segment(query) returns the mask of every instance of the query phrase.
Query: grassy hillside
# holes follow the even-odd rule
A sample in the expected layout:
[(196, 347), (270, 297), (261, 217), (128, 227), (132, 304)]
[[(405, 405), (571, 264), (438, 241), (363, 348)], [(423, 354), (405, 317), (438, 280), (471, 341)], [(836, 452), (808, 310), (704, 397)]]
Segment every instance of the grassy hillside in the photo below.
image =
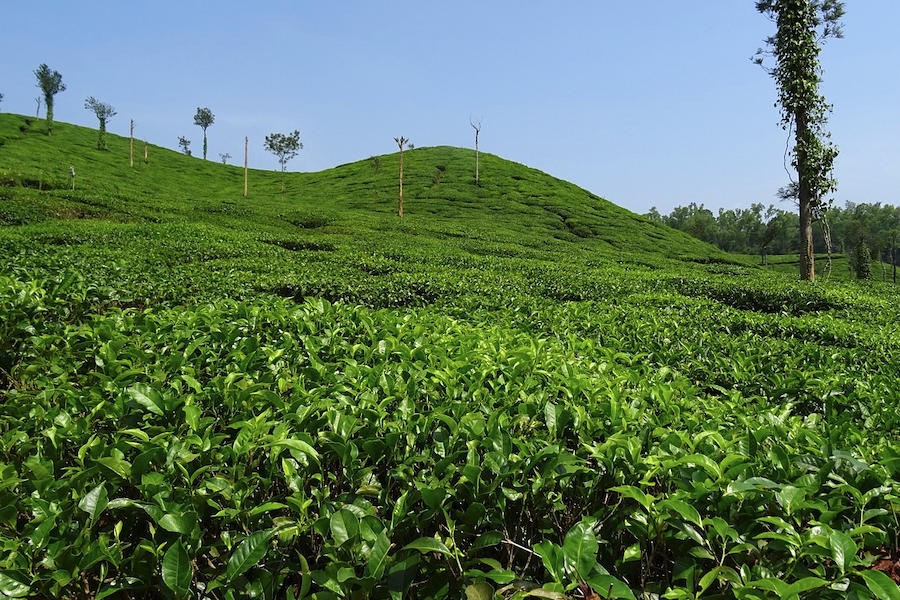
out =
[[(366, 301), (365, 296), (339, 286), (348, 277), (381, 288), (383, 276), (397, 280), (398, 274), (467, 266), (476, 271), (495, 268), (484, 256), (552, 262), (554, 266), (540, 278), (551, 279), (553, 269), (587, 261), (629, 263), (644, 270), (681, 262), (730, 263), (738, 261), (684, 234), (652, 223), (578, 188), (530, 168), (488, 155), (481, 157), (482, 185), (474, 185), (472, 151), (445, 147), (416, 149), (405, 154), (405, 218), (396, 217), (398, 155), (380, 156), (317, 173), (286, 173), (286, 199), (280, 198), (280, 173), (251, 171), (248, 198), (243, 198), (243, 170), (151, 146), (147, 163), (142, 162), (142, 144), (138, 142), (134, 169), (128, 167), (128, 140), (110, 135), (108, 153), (95, 150), (96, 131), (60, 123), (51, 139), (44, 135), (41, 122), (14, 115), (0, 115), (2, 205), (0, 222), (10, 225), (31, 225), (20, 232), (46, 244), (70, 246), (77, 253), (89, 238), (91, 254), (112, 246), (111, 261), (120, 247), (112, 238), (125, 235), (139, 247), (139, 263), (130, 265), (142, 282), (147, 269), (161, 263), (168, 269), (239, 269), (242, 283), (229, 291), (239, 294), (248, 283), (267, 290), (316, 292), (322, 278), (303, 271), (303, 265), (327, 263), (335, 283), (319, 293), (331, 297)], [(74, 192), (68, 174), (70, 165), (77, 171)], [(238, 260), (249, 253), (254, 265)], [(169, 241), (169, 232), (180, 232)]]
[(895, 598), (900, 534), (900, 303), (894, 286), (836, 281), (811, 285), (732, 257), (531, 168), (483, 155), (481, 186), (474, 185), (472, 151), (442, 147), (405, 152), (405, 217), (395, 215), (397, 154), (381, 156), (317, 173), (287, 173), (285, 200), (280, 199), (280, 173), (252, 171), (249, 198), (242, 197), (242, 170), (154, 147), (130, 169), (126, 141), (110, 135), (108, 153), (95, 150), (96, 132), (61, 123), (46, 137), (42, 123), (0, 114), (0, 349), (0, 597), (104, 598), (516, 598)]

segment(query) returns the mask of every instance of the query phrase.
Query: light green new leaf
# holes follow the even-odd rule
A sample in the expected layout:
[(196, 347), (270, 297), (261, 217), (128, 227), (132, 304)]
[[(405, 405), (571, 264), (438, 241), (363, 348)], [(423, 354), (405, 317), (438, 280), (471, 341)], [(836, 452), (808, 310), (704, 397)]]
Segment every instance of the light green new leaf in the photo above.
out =
[(421, 537), (403, 547), (403, 550), (417, 550), (423, 554), (426, 554), (430, 552), (436, 552), (451, 555), (451, 551), (440, 541), (432, 537)]
[(881, 600), (900, 600), (900, 587), (887, 575), (882, 571), (866, 570), (858, 573), (864, 579), (867, 586), (874, 595)]
[(230, 581), (239, 576), (258, 563), (263, 559), (269, 548), (269, 544), (274, 532), (271, 530), (264, 530), (252, 534), (242, 541), (233, 552), (229, 558), (226, 567), (226, 578)]
[(162, 567), (162, 579), (167, 588), (174, 594), (176, 598), (187, 598), (190, 594), (190, 587), (193, 576), (193, 572), (190, 559), (183, 545), (178, 541), (167, 550), (163, 558)]

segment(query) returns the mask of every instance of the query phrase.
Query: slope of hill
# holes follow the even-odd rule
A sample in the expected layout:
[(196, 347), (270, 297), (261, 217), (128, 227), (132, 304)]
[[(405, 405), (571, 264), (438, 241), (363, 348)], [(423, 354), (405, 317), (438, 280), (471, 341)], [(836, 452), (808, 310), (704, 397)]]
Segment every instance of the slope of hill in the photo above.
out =
[[(248, 197), (243, 198), (243, 169), (193, 158), (158, 147), (149, 147), (147, 163), (143, 158), (143, 143), (136, 141), (134, 168), (129, 167), (129, 139), (109, 135), (109, 152), (95, 150), (95, 131), (59, 122), (51, 139), (44, 135), (41, 122), (15, 115), (0, 115), (0, 180), (3, 202), (0, 223), (21, 225), (41, 223), (33, 232), (45, 232), (59, 244), (69, 236), (109, 235), (114, 230), (136, 237), (152, 237), (166, 228), (153, 228), (154, 222), (184, 228), (178, 243), (189, 244), (217, 231), (219, 249), (183, 256), (174, 248), (170, 260), (183, 263), (236, 257), (237, 247), (255, 246), (254, 252), (272, 255), (274, 246), (307, 253), (329, 248), (357, 263), (359, 253), (389, 253), (397, 263), (421, 261), (422, 246), (440, 246), (439, 259), (455, 265), (487, 254), (550, 259), (563, 264), (586, 260), (662, 265), (685, 261), (735, 263), (739, 261), (678, 231), (662, 227), (578, 188), (533, 169), (489, 155), (481, 157), (481, 186), (474, 185), (473, 151), (444, 147), (416, 149), (405, 153), (404, 185), (405, 217), (396, 216), (398, 154), (380, 156), (317, 173), (286, 173), (284, 200), (280, 194), (281, 177), (278, 172), (250, 171)], [(102, 237), (91, 242), (94, 250), (103, 246)], [(54, 219), (66, 233), (54, 233)], [(68, 168), (75, 169), (74, 191)], [(303, 262), (293, 253), (289, 263)], [(224, 241), (235, 234), (236, 242)]]
[(380, 156), (318, 173), (287, 173), (282, 201), (280, 172), (251, 171), (249, 197), (243, 198), (243, 170), (150, 146), (148, 163), (138, 143), (134, 169), (128, 166), (128, 140), (109, 135), (109, 152), (95, 150), (96, 132), (60, 123), (47, 138), (40, 123), (12, 114), (0, 118), (0, 370), (0, 597), (286, 598), (574, 598), (648, 598), (893, 597), (900, 487), (900, 303), (893, 286), (802, 282), (762, 270), (533, 169), (484, 154), (481, 186), (474, 185), (472, 151), (442, 147), (405, 152), (405, 217), (395, 215), (397, 155)]

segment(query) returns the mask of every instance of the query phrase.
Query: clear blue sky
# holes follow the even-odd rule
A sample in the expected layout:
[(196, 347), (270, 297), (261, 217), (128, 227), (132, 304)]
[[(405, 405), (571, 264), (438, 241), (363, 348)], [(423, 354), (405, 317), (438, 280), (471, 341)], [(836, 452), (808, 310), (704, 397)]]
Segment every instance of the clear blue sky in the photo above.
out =
[[(61, 73), (68, 89), (56, 97), (55, 119), (95, 127), (97, 118), (83, 106), (88, 95), (113, 105), (119, 113), (109, 122), (110, 131), (127, 136), (130, 118), (136, 121), (135, 136), (176, 150), (179, 135), (191, 139), (195, 157), (202, 152), (202, 131), (192, 123), (197, 107), (209, 107), (216, 119), (208, 131), (210, 159), (229, 152), (232, 164), (242, 163), (244, 135), (250, 137), (250, 166), (277, 170), (277, 159), (263, 150), (264, 135), (298, 129), (305, 147), (288, 170), (315, 171), (398, 150), (392, 138), (404, 135), (417, 146), (474, 146), (470, 117), (482, 120), (481, 149), (572, 182), (637, 213), (698, 202), (712, 209), (779, 203), (773, 193), (788, 181), (783, 166), (786, 135), (780, 128), (773, 81), (748, 60), (775, 26), (755, 11), (753, 0), (505, 1), (478, 0), (430, 1), (193, 0), (137, 2), (118, 0), (3, 0), (0, 71), (1, 111), (34, 115), (39, 92), (33, 72), (42, 62)], [(825, 69), (823, 92), (834, 107), (829, 126), (841, 151), (835, 170), (840, 183), (835, 201), (900, 203), (900, 35), (900, 3), (896, 0), (847, 0), (846, 39), (829, 41), (822, 56)]]

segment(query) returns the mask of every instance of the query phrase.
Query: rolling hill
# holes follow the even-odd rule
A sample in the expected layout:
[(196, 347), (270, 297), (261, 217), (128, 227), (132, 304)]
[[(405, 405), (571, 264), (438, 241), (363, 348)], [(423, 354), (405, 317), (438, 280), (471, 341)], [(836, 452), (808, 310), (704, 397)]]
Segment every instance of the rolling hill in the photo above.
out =
[[(44, 135), (42, 123), (26, 117), (0, 114), (0, 224), (24, 226), (21, 235), (34, 235), (36, 241), (76, 248), (89, 239), (90, 253), (122, 250), (122, 235), (135, 244), (134, 267), (138, 274), (147, 271), (145, 261), (167, 264), (172, 270), (206, 268), (214, 261), (214, 270), (241, 269), (246, 277), (242, 288), (252, 281), (257, 288), (284, 291), (291, 288), (314, 294), (320, 278), (310, 282), (300, 265), (327, 263), (335, 281), (350, 279), (381, 285), (380, 278), (431, 268), (490, 268), (482, 257), (497, 256), (540, 263), (550, 260), (554, 268), (591, 264), (629, 264), (638, 269), (694, 263), (746, 264), (682, 233), (651, 222), (590, 193), (534, 169), (487, 154), (481, 156), (481, 185), (474, 185), (473, 151), (447, 147), (421, 148), (405, 152), (405, 217), (396, 216), (398, 154), (379, 156), (316, 173), (285, 173), (286, 195), (280, 199), (280, 173), (254, 170), (249, 173), (249, 195), (244, 198), (242, 168), (194, 158), (155, 146), (148, 149), (148, 162), (143, 162), (143, 143), (136, 142), (134, 168), (129, 168), (129, 140), (110, 134), (108, 152), (97, 151), (94, 130), (60, 123), (51, 137)], [(334, 283), (320, 290), (329, 298), (366, 299)], [(241, 257), (264, 257), (265, 272), (251, 274)], [(68, 168), (76, 170), (74, 191)], [(178, 230), (173, 240), (162, 232)]]

